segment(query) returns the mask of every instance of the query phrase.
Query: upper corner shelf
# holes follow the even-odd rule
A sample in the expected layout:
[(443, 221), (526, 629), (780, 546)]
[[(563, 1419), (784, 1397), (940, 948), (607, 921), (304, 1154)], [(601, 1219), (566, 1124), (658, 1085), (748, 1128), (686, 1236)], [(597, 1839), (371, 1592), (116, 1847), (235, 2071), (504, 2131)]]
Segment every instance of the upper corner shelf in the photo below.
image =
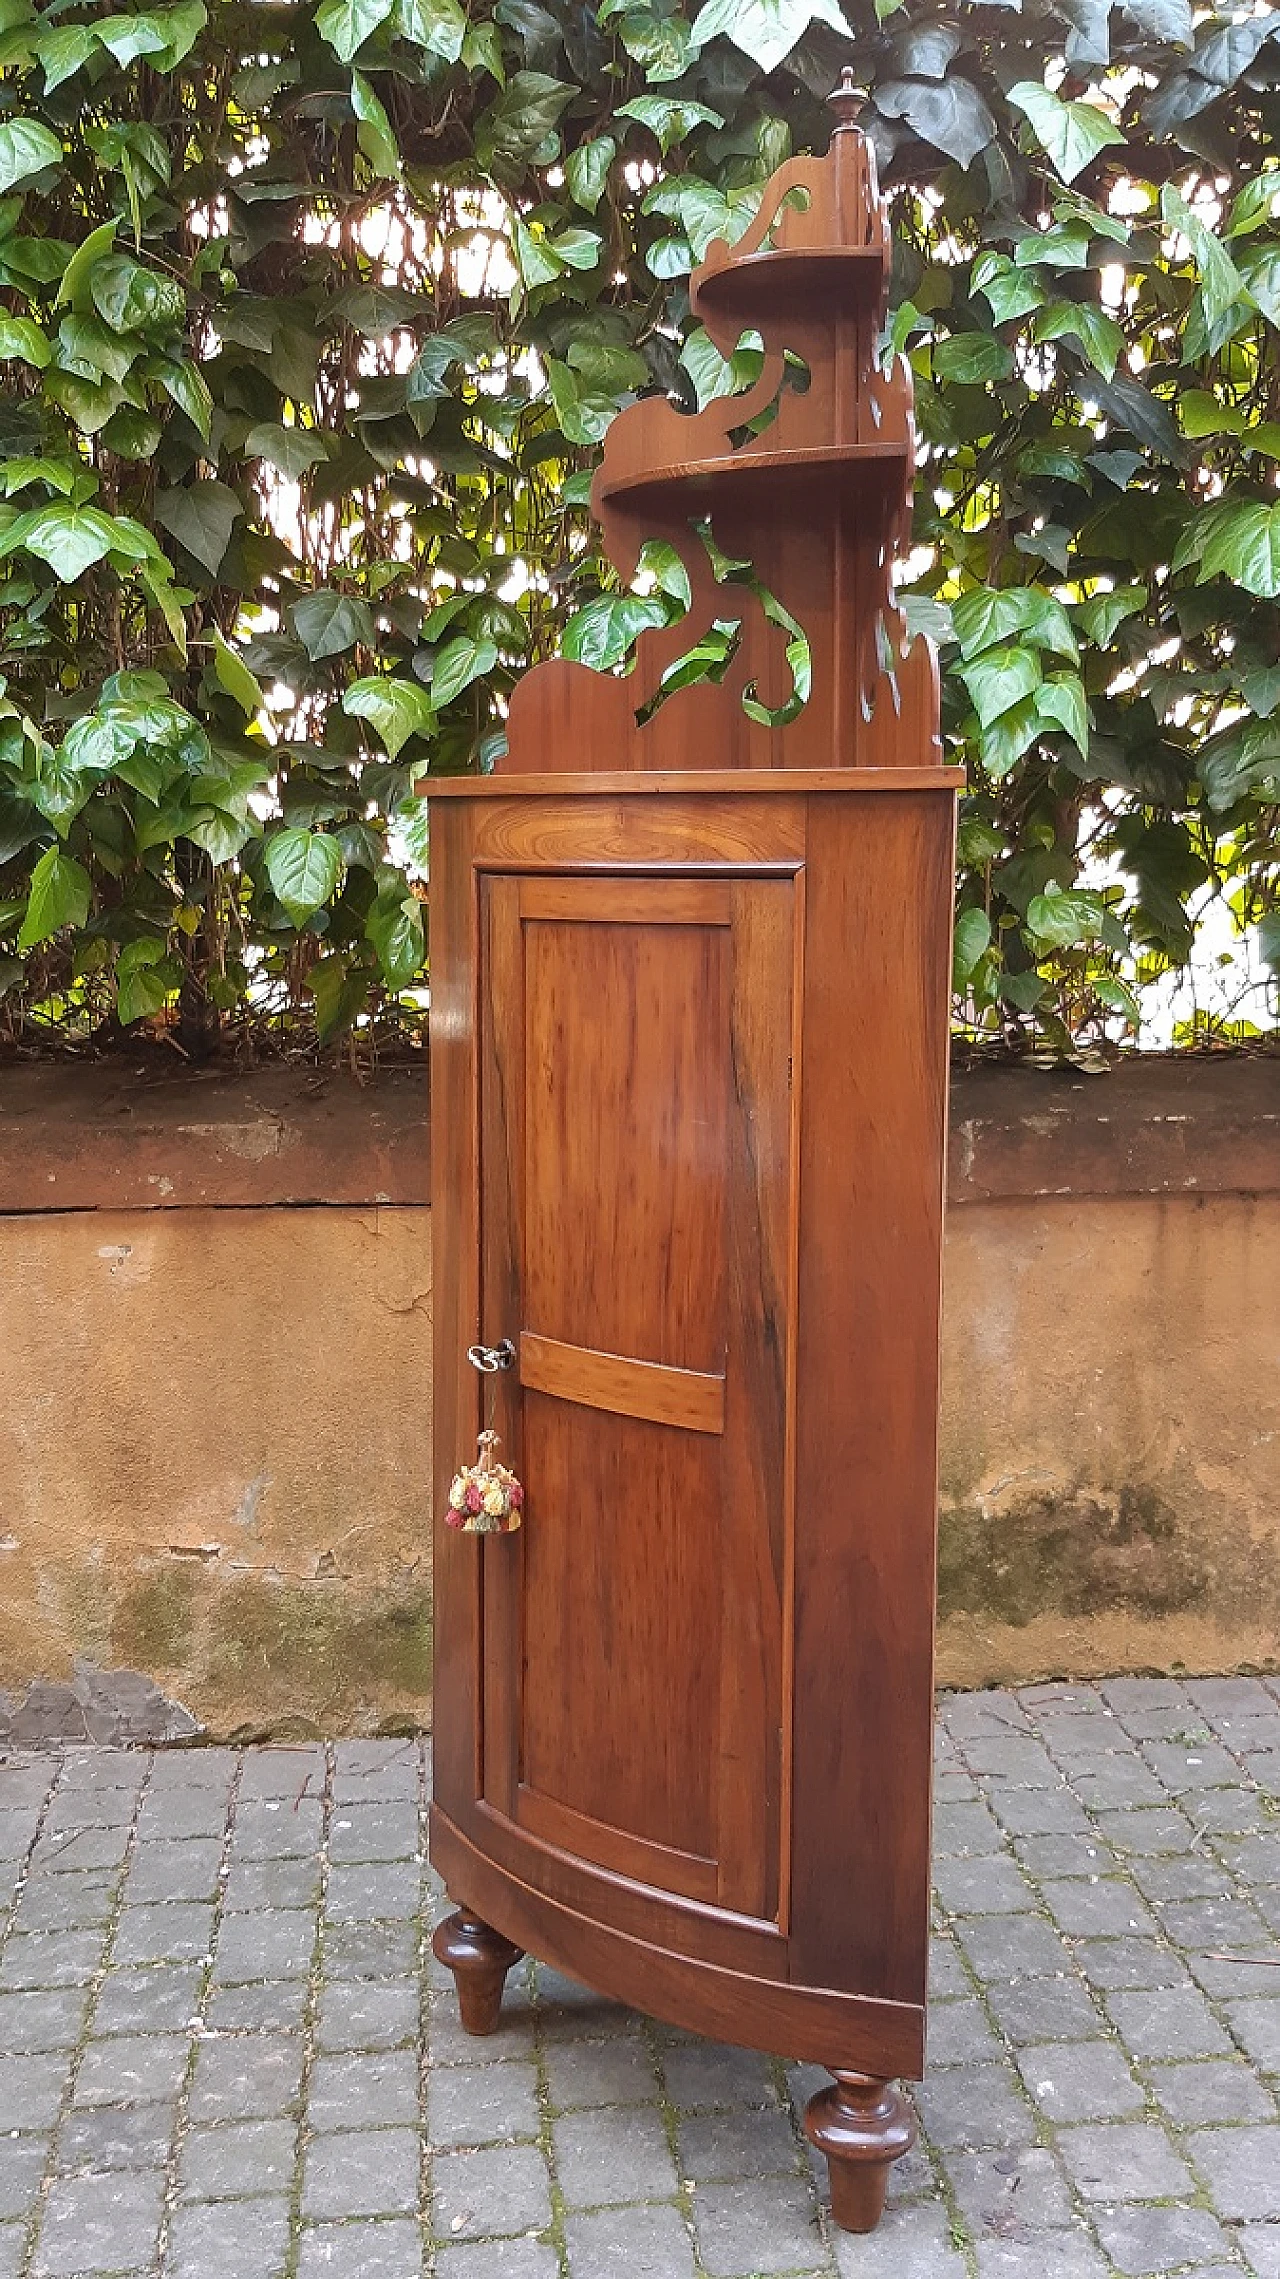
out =
[(695, 315), (756, 321), (767, 316), (797, 316), (810, 326), (825, 321), (848, 305), (869, 305), (882, 290), (886, 256), (880, 245), (779, 248), (730, 259), (722, 266), (703, 270), (695, 280), (691, 298)]
[(730, 504), (735, 493), (762, 504), (777, 496), (818, 490), (845, 495), (866, 479), (896, 474), (900, 484), (910, 448), (906, 438), (769, 451), (747, 448), (718, 457), (672, 464), (613, 477), (598, 477), (597, 504), (614, 503), (634, 509), (659, 501), (669, 510), (682, 492), (691, 506), (717, 495)]

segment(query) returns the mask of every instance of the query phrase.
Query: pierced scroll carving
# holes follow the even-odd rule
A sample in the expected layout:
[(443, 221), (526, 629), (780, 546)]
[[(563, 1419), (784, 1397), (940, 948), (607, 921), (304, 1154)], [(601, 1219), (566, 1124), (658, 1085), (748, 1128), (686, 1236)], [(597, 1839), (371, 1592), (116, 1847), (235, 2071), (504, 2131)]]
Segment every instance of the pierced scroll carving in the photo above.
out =
[[(646, 539), (664, 538), (678, 550), (690, 577), (692, 610), (677, 624), (642, 635), (629, 676), (600, 675), (564, 658), (539, 665), (516, 687), (502, 772), (905, 766), (939, 763), (936, 662), (926, 641), (909, 644), (893, 596), (892, 563), (909, 541), (913, 469), (911, 374), (900, 357), (888, 373), (876, 361), (888, 289), (889, 239), (871, 148), (854, 123), (858, 99), (847, 78), (832, 100), (838, 120), (826, 158), (791, 160), (769, 179), (756, 220), (733, 248), (716, 240), (691, 281), (691, 307), (726, 359), (747, 330), (760, 333), (764, 364), (752, 387), (686, 415), (661, 396), (639, 400), (611, 426), (591, 497), (610, 560), (629, 579)], [(697, 530), (707, 523), (721, 553), (750, 561), (758, 578), (802, 627), (810, 645), (812, 680), (807, 702), (795, 706), (784, 637), (751, 599), (731, 606)], [(742, 619), (737, 647), (719, 683), (698, 682), (663, 701), (663, 675), (709, 627), (736, 611)]]

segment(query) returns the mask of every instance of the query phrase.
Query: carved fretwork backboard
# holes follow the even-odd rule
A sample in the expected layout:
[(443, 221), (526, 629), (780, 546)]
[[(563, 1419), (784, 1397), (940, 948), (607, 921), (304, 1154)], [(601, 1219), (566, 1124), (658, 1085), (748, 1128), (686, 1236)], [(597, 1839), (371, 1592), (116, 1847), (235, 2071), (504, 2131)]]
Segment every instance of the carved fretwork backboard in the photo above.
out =
[[(764, 342), (763, 370), (748, 392), (717, 399), (691, 416), (657, 395), (638, 402), (615, 419), (591, 493), (609, 557), (624, 580), (632, 576), (645, 540), (669, 540), (686, 564), (694, 598), (687, 618), (641, 637), (635, 671), (615, 678), (559, 658), (534, 669), (515, 689), (502, 772), (915, 766), (938, 762), (936, 667), (927, 642), (909, 644), (893, 598), (892, 567), (910, 532), (913, 462), (911, 378), (901, 356), (885, 372), (877, 359), (888, 283), (889, 239), (870, 146), (852, 123), (840, 124), (826, 159), (795, 159), (771, 176), (754, 222), (733, 248), (717, 240), (691, 281), (691, 308), (726, 359), (753, 332)], [(810, 698), (784, 726), (768, 726), (742, 709), (743, 693), (776, 714), (793, 694), (786, 635), (741, 588), (717, 583), (698, 526), (707, 522), (719, 553), (746, 562), (801, 626), (812, 651)], [(724, 681), (682, 689), (639, 725), (660, 691), (664, 673), (710, 625), (739, 614), (740, 644)]]

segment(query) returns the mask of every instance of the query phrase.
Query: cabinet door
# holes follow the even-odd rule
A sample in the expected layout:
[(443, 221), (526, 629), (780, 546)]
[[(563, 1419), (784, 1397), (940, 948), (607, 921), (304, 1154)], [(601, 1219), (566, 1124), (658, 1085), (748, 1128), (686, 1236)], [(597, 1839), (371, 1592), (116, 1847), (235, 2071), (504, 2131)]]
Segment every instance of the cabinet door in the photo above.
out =
[(800, 881), (794, 878), (538, 875), (484, 877), (481, 918), (481, 1283), (484, 1338), (514, 1340), (519, 1366), (500, 1387), (499, 1425), (527, 1490), (523, 1529), (484, 1545), (481, 1789), (488, 1807), (570, 1859), (746, 1916), (778, 1921), (785, 1915), (791, 1598), (790, 1439), (795, 1210), (793, 1109)]

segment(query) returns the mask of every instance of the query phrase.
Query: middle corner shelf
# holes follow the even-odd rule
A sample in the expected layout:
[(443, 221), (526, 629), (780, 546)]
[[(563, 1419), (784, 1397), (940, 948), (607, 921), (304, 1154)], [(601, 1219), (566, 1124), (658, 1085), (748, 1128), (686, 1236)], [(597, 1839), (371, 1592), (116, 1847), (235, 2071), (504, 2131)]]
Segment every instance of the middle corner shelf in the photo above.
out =
[(684, 503), (694, 507), (718, 499), (729, 505), (748, 503), (773, 507), (790, 496), (800, 495), (808, 505), (815, 491), (829, 495), (834, 486), (842, 502), (860, 492), (881, 493), (896, 475), (901, 482), (909, 462), (910, 446), (906, 438), (775, 450), (753, 449), (749, 445), (723, 455), (610, 476), (605, 466), (597, 479), (596, 506), (613, 505), (631, 512), (662, 504), (669, 513)]

